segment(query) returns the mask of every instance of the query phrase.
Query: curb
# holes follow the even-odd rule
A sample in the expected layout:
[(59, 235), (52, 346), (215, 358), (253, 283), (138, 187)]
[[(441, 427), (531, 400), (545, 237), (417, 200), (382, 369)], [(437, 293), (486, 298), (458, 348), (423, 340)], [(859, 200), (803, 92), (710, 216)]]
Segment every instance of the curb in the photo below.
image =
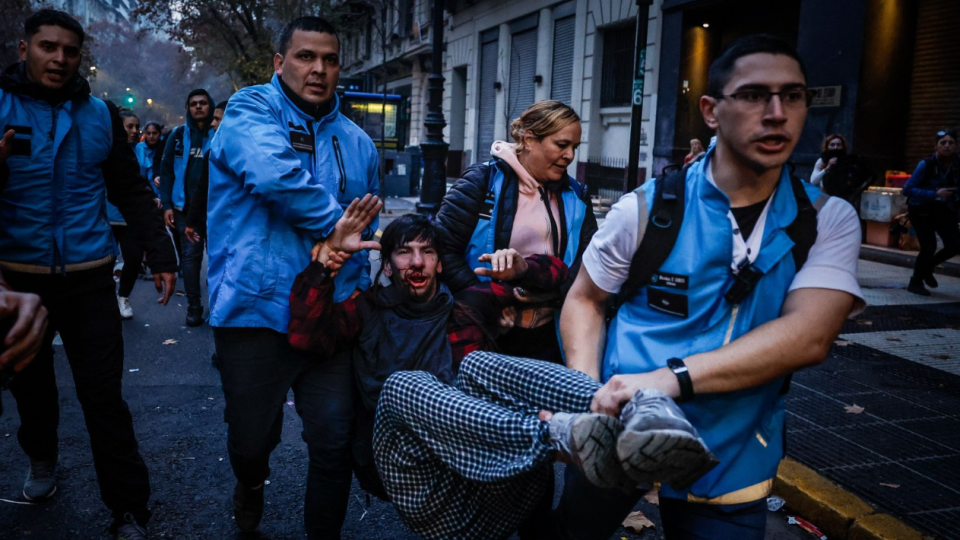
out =
[[(866, 260), (906, 268), (913, 269), (915, 265), (916, 256), (908, 253), (889, 251), (872, 247), (865, 245), (861, 245), (859, 259)], [(936, 274), (945, 275), (955, 277), (960, 277), (960, 264), (945, 262), (935, 269)]]
[(930, 538), (889, 514), (882, 513), (861, 499), (807, 467), (790, 458), (785, 458), (780, 465), (772, 492), (785, 500), (787, 506), (814, 524), (831, 539), (844, 540), (925, 540)]

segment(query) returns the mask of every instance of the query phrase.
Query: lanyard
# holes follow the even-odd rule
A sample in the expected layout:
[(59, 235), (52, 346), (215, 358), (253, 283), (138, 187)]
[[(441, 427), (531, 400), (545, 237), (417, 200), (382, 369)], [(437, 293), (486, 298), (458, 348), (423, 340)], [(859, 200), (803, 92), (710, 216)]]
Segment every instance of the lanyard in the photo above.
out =
[(768, 199), (766, 204), (755, 225), (748, 239), (744, 240), (738, 224), (732, 211), (728, 211), (727, 216), (731, 223), (734, 232), (733, 237), (733, 245), (731, 267), (734, 273), (737, 274), (741, 268), (748, 264), (752, 264), (756, 259), (760, 251), (766, 219), (771, 205), (776, 192), (776, 189)]

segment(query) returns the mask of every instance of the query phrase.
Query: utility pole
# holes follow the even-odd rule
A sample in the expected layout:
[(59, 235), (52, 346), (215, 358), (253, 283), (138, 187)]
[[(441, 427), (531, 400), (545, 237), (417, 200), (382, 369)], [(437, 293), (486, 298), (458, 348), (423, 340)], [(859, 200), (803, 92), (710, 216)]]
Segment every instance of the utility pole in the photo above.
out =
[(434, 0), (432, 19), (432, 44), (431, 73), (428, 79), (428, 87), (429, 95), (428, 110), (424, 124), (427, 136), (421, 146), (424, 163), (424, 174), (421, 186), (420, 201), (417, 205), (417, 212), (436, 216), (446, 190), (446, 159), (449, 145), (443, 140), (443, 130), (446, 125), (443, 115), (442, 104), (444, 78), (442, 74), (443, 32), (443, 0)]
[(648, 9), (654, 0), (635, 0), (638, 8), (636, 27), (634, 73), (633, 83), (630, 140), (627, 176), (623, 192), (628, 193), (638, 187), (639, 152), (641, 129), (646, 48), (646, 29), (648, 21)]

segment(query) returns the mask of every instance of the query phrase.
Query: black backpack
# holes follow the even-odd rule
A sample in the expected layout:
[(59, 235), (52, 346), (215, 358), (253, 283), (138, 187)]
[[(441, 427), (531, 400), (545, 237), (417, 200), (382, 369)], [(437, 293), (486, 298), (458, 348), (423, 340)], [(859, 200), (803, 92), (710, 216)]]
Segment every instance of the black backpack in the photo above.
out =
[[(686, 177), (690, 163), (681, 169), (656, 177), (653, 207), (646, 213), (645, 197), (640, 187), (633, 191), (638, 198), (638, 224), (642, 238), (639, 246), (631, 261), (628, 277), (616, 299), (613, 308), (617, 308), (634, 297), (642, 287), (646, 286), (669, 256), (677, 240), (684, 216)], [(791, 174), (791, 184), (798, 207), (797, 218), (785, 230), (795, 245), (792, 252), (797, 272), (803, 266), (817, 237), (817, 214), (830, 197), (824, 193), (812, 203), (807, 195), (801, 180)], [(752, 291), (762, 274), (751, 266), (747, 266), (738, 273), (734, 283), (724, 296), (728, 301), (735, 304), (742, 302)]]

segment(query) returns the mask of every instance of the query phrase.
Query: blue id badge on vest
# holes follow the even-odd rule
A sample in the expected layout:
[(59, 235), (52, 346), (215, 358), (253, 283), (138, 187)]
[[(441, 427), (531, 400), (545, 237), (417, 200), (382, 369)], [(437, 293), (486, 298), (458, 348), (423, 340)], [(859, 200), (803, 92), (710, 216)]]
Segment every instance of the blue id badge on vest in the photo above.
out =
[(296, 151), (309, 153), (312, 154), (315, 152), (315, 140), (313, 134), (296, 131), (290, 131), (290, 140), (293, 147)]
[(495, 195), (493, 191), (489, 191), (486, 195), (483, 203), (480, 209), (479, 216), (480, 219), (491, 220), (494, 209), (495, 201)]
[(689, 317), (688, 298), (686, 295), (674, 293), (650, 287), (647, 287), (647, 295), (648, 307), (656, 311), (681, 318), (685, 318)]
[(15, 133), (11, 150), (11, 156), (24, 156), (29, 157), (32, 153), (32, 145), (31, 141), (32, 135), (32, 128), (28, 126), (8, 125), (3, 128), (3, 134), (12, 129)]

